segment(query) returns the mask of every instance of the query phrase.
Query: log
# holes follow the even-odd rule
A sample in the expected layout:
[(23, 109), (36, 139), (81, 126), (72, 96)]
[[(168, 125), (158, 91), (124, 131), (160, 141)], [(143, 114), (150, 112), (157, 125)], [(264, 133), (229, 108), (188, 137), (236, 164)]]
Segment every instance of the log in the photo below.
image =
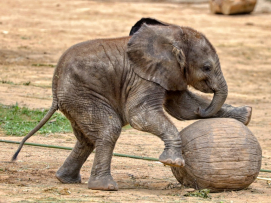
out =
[(209, 0), (210, 8), (211, 13), (217, 14), (221, 13), (225, 15), (238, 14), (244, 14), (251, 13), (254, 9), (257, 2), (257, 0)]
[(181, 131), (180, 134), (182, 141), (182, 153), (185, 160), (185, 166), (181, 168), (177, 167), (171, 167), (173, 174), (179, 182), (185, 186), (197, 189), (209, 189), (213, 192), (240, 190), (249, 186), (257, 177), (261, 168), (262, 150), (256, 138), (246, 126), (237, 120), (228, 118), (214, 118), (197, 121)]

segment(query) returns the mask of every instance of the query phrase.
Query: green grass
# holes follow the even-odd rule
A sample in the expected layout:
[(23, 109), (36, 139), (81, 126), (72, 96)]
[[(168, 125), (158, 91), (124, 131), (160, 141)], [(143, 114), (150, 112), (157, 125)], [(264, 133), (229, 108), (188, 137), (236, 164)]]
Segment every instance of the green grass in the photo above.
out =
[(133, 128), (129, 125), (126, 125), (122, 127), (122, 130), (123, 132), (129, 130)]
[(11, 81), (4, 80), (0, 80), (0, 84), (4, 84), (15, 85), (19, 85), (30, 86), (30, 85), (38, 87), (51, 87), (51, 84), (50, 86), (42, 85), (34, 85), (36, 84), (32, 85), (31, 82), (32, 81), (28, 81), (23, 83), (15, 83)]
[(189, 192), (183, 196), (194, 197), (199, 197), (209, 199), (211, 199), (211, 196), (209, 195), (210, 191), (209, 189), (201, 189), (203, 190), (198, 190), (191, 192)]
[[(33, 129), (49, 110), (32, 110), (25, 107), (20, 108), (16, 102), (16, 105), (8, 106), (0, 104), (0, 126), (7, 135), (24, 136)], [(69, 122), (63, 114), (56, 112), (51, 118), (37, 133), (43, 134), (56, 133), (73, 132)]]
[(14, 84), (12, 81), (0, 80), (0, 83), (5, 84)]
[(56, 65), (50, 64), (36, 63), (38, 64), (32, 64), (32, 66), (36, 66), (39, 67), (43, 66), (52, 67), (56, 67)]

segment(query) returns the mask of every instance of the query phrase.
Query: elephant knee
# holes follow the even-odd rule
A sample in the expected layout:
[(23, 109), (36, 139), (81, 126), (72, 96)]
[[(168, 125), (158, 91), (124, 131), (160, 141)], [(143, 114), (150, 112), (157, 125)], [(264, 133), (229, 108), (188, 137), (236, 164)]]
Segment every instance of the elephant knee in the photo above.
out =
[(145, 119), (139, 115), (135, 115), (135, 116), (130, 117), (129, 122), (130, 125), (135, 129), (140, 131), (144, 131), (146, 128), (147, 123)]
[(96, 141), (96, 146), (99, 143), (105, 144), (109, 146), (114, 147), (118, 139), (121, 132), (121, 125), (115, 125), (111, 126), (107, 126), (102, 129), (99, 134), (99, 138), (101, 138)]

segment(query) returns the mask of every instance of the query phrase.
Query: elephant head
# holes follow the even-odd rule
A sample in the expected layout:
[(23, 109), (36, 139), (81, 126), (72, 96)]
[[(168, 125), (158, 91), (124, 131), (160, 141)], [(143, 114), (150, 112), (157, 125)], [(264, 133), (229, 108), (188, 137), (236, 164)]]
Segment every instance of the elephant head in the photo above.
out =
[(127, 53), (134, 71), (140, 77), (158, 84), (167, 90), (172, 91), (181, 91), (187, 89), (188, 84), (189, 85), (202, 92), (207, 93), (214, 93), (213, 99), (209, 106), (205, 109), (198, 108), (197, 114), (201, 117), (209, 117), (215, 114), (221, 107), (224, 103), (226, 99), (228, 91), (226, 82), (223, 76), (218, 56), (214, 48), (204, 35), (190, 28), (173, 25), (160, 22), (153, 19), (150, 20), (142, 19), (138, 25), (133, 27), (130, 34), (132, 34), (127, 46)]

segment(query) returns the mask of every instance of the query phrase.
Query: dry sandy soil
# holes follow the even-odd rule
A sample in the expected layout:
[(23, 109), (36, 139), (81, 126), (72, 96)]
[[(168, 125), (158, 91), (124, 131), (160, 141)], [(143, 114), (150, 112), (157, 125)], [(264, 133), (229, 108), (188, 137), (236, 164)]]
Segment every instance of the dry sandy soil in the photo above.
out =
[[(243, 15), (227, 16), (210, 14), (208, 4), (179, 4), (175, 3), (127, 2), (45, 0), (0, 0), (0, 103), (10, 105), (18, 102), (19, 106), (26, 106), (30, 108), (49, 108), (51, 104), (51, 81), (54, 68), (49, 66), (35, 66), (31, 64), (56, 64), (60, 56), (67, 48), (76, 43), (91, 39), (127, 36), (132, 25), (142, 17), (151, 17), (175, 24), (192, 27), (204, 33), (216, 48), (220, 58), (223, 71), (229, 87), (229, 94), (227, 102), (236, 106), (248, 105), (253, 107), (253, 114), (249, 127), (260, 143), (263, 151), (262, 168), (271, 170), (271, 105), (271, 2), (259, 1), (254, 12), (250, 15)], [(82, 184), (61, 184), (54, 176), (55, 172), (61, 165), (70, 151), (25, 146), (20, 154), (17, 163), (8, 162), (18, 145), (0, 143), (0, 202), (130, 202), (270, 202), (271, 196), (270, 182), (257, 180), (245, 190), (211, 194), (212, 199), (204, 199), (196, 197), (183, 197), (188, 190), (180, 186), (172, 174), (170, 169), (157, 162), (151, 162), (117, 157), (113, 157), (112, 174), (119, 185), (119, 192), (109, 192), (88, 190), (86, 183), (88, 179), (93, 160), (92, 154), (82, 168)], [(163, 144), (156, 136), (130, 129), (123, 132), (117, 144), (115, 152), (142, 156), (158, 157), (163, 148)], [(72, 147), (76, 141), (72, 134), (49, 134), (45, 136), (39, 135), (33, 136), (30, 141), (33, 142)], [(7, 136), (0, 130), (0, 139), (14, 140), (21, 141), (20, 137)], [(173, 120), (179, 130), (193, 122), (182, 122)], [(260, 177), (271, 177), (269, 173), (260, 173)], [(5, 80), (14, 84), (3, 84)], [(31, 82), (28, 86), (22, 84)]]

